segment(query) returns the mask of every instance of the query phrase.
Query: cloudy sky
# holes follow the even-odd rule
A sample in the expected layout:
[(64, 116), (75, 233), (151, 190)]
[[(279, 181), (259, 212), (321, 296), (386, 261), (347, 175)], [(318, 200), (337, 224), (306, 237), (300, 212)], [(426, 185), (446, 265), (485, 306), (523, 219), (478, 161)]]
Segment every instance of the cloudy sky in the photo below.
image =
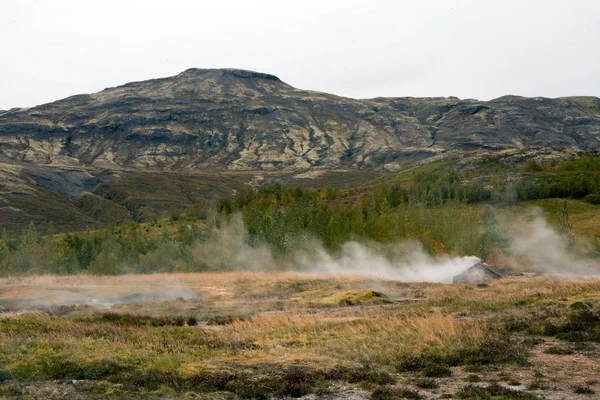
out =
[(461, 98), (491, 99), (506, 94), (533, 96), (600, 95), (600, 0), (308, 0), (296, 1), (264, 0), (0, 0), (0, 34), (2, 39), (0, 66), (0, 109), (36, 105), (80, 93), (90, 93), (131, 81), (174, 75), (190, 67), (204, 68), (227, 67), (248, 69), (275, 74), (293, 86), (360, 98), (383, 96), (457, 96)]

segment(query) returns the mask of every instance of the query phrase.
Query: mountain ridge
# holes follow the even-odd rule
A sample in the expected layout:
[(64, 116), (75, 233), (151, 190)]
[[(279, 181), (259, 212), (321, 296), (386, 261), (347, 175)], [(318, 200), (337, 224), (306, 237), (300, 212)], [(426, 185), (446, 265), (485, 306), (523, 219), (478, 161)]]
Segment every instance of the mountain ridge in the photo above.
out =
[(49, 165), (79, 165), (109, 168), (162, 169), (188, 169), (221, 168), (232, 170), (291, 170), (307, 168), (377, 168), (418, 158), (424, 158), (455, 150), (502, 150), (524, 148), (541, 148), (598, 151), (600, 147), (600, 99), (592, 97), (571, 97), (554, 99), (505, 96), (490, 101), (462, 100), (454, 97), (416, 98), (407, 97), (356, 99), (294, 88), (273, 75), (238, 69), (197, 69), (191, 68), (175, 76), (129, 83), (91, 94), (76, 95), (50, 103), (26, 109), (10, 110), (0, 115), (0, 152), (10, 159)]

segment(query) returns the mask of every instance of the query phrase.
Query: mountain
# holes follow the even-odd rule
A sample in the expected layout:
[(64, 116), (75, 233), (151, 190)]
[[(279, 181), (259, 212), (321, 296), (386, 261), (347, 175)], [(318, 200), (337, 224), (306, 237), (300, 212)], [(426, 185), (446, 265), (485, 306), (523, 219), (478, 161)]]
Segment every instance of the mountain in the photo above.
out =
[[(463, 100), (456, 98), (380, 98), (360, 100), (293, 88), (273, 75), (234, 69), (190, 69), (172, 77), (131, 83), (88, 95), (78, 95), (40, 106), (0, 112), (0, 224), (20, 213), (19, 225), (39, 214), (39, 207), (26, 208), (22, 196), (38, 196), (46, 190), (57, 209), (88, 192), (100, 195), (93, 204), (121, 196), (112, 190), (128, 179), (136, 179), (140, 187), (148, 188), (170, 175), (169, 183), (195, 178), (181, 194), (187, 204), (196, 196), (217, 195), (263, 177), (315, 176), (326, 171), (358, 171), (367, 176), (419, 161), (461, 157), (475, 157), (481, 154), (509, 154), (519, 158), (543, 153), (559, 155), (600, 151), (600, 99), (593, 97), (572, 97), (555, 99), (508, 96), (489, 101)], [(147, 197), (135, 200), (119, 199), (117, 215), (138, 218), (139, 210), (148, 203)], [(70, 216), (85, 226), (98, 222), (96, 210), (91, 216), (88, 209), (83, 217)], [(41, 219), (53, 220), (52, 214)], [(162, 208), (158, 203), (149, 208)]]
[(360, 168), (381, 166), (408, 157), (425, 157), (454, 150), (534, 148), (574, 149), (592, 151), (600, 150), (600, 98), (578, 97), (557, 99), (505, 97), (487, 102), (452, 98), (384, 98), (357, 100), (293, 88), (272, 75), (239, 70), (210, 70), (190, 69), (174, 77), (127, 84), (90, 95), (80, 95), (37, 107), (9, 111), (0, 114), (0, 152), (9, 159), (47, 165), (86, 165), (105, 168), (168, 169), (172, 170), (218, 168), (234, 170), (275, 170), (319, 167), (334, 168), (345, 167)]

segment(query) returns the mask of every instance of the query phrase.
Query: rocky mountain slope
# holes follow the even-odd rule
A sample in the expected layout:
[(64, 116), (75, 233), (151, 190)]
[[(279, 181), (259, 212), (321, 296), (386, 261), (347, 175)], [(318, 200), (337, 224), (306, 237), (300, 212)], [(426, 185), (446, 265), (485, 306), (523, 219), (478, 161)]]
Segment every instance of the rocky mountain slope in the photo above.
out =
[[(272, 75), (234, 69), (212, 70), (191, 69), (173, 77), (131, 83), (92, 94), (75, 96), (32, 108), (0, 111), (0, 225), (14, 230), (32, 220), (43, 223), (51, 221), (67, 226), (83, 227), (116, 220), (149, 218), (193, 203), (195, 197), (219, 195), (251, 182), (294, 177), (310, 178), (335, 171), (346, 171), (366, 177), (413, 163), (434, 160), (478, 157), (483, 154), (508, 154), (520, 160), (540, 154), (569, 154), (600, 151), (600, 99), (593, 97), (576, 97), (553, 99), (506, 96), (492, 101), (462, 100), (455, 98), (381, 98), (358, 100), (294, 88)], [(92, 192), (97, 196), (81, 201), (80, 196)]]
[(357, 100), (293, 88), (271, 75), (239, 70), (208, 70), (190, 69), (174, 77), (127, 84), (90, 95), (80, 95), (29, 109), (16, 109), (0, 114), (0, 151), (5, 158), (43, 165), (85, 165), (111, 169), (124, 167), (140, 169), (201, 170), (219, 168), (234, 170), (287, 170), (309, 168), (365, 168), (400, 162), (407, 158), (422, 158), (454, 150), (546, 148), (600, 151), (600, 99), (587, 97), (562, 98), (558, 99), (506, 97), (486, 102), (453, 98), (384, 98)]

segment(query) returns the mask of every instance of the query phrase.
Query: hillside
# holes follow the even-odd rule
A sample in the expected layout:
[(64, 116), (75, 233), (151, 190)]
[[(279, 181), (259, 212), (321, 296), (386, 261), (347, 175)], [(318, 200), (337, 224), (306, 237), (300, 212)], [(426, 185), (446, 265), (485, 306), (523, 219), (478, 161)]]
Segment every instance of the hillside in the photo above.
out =
[[(359, 100), (294, 88), (272, 75), (232, 69), (216, 70), (191, 69), (173, 77), (131, 83), (92, 94), (75, 96), (37, 107), (0, 112), (0, 223), (10, 231), (18, 230), (33, 220), (41, 224), (52, 222), (62, 229), (78, 229), (123, 220), (124, 216), (137, 220), (146, 220), (190, 207), (198, 197), (209, 199), (216, 195), (226, 195), (246, 184), (319, 177), (321, 183), (345, 184), (366, 182), (378, 174), (419, 163), (444, 160), (475, 160), (494, 154), (515, 163), (534, 157), (558, 158), (600, 150), (600, 98), (578, 97), (551, 99), (508, 96), (490, 101), (462, 100), (455, 98), (382, 98)], [(80, 195), (92, 192), (95, 196), (84, 201), (75, 201)], [(133, 182), (144, 190), (131, 189), (125, 182)]]
[(106, 168), (211, 169), (217, 167), (236, 170), (256, 170), (351, 167), (355, 168), (376, 167), (410, 158), (422, 158), (454, 150), (548, 148), (593, 151), (600, 150), (600, 100), (596, 98), (563, 98), (559, 99), (504, 97), (489, 102), (451, 98), (384, 98), (357, 100), (327, 94), (296, 89), (282, 82), (275, 76), (240, 70), (208, 70), (190, 69), (174, 77), (131, 83), (90, 95), (80, 95), (29, 109), (16, 109), (0, 114), (0, 151), (8, 159), (47, 165), (82, 165)]

